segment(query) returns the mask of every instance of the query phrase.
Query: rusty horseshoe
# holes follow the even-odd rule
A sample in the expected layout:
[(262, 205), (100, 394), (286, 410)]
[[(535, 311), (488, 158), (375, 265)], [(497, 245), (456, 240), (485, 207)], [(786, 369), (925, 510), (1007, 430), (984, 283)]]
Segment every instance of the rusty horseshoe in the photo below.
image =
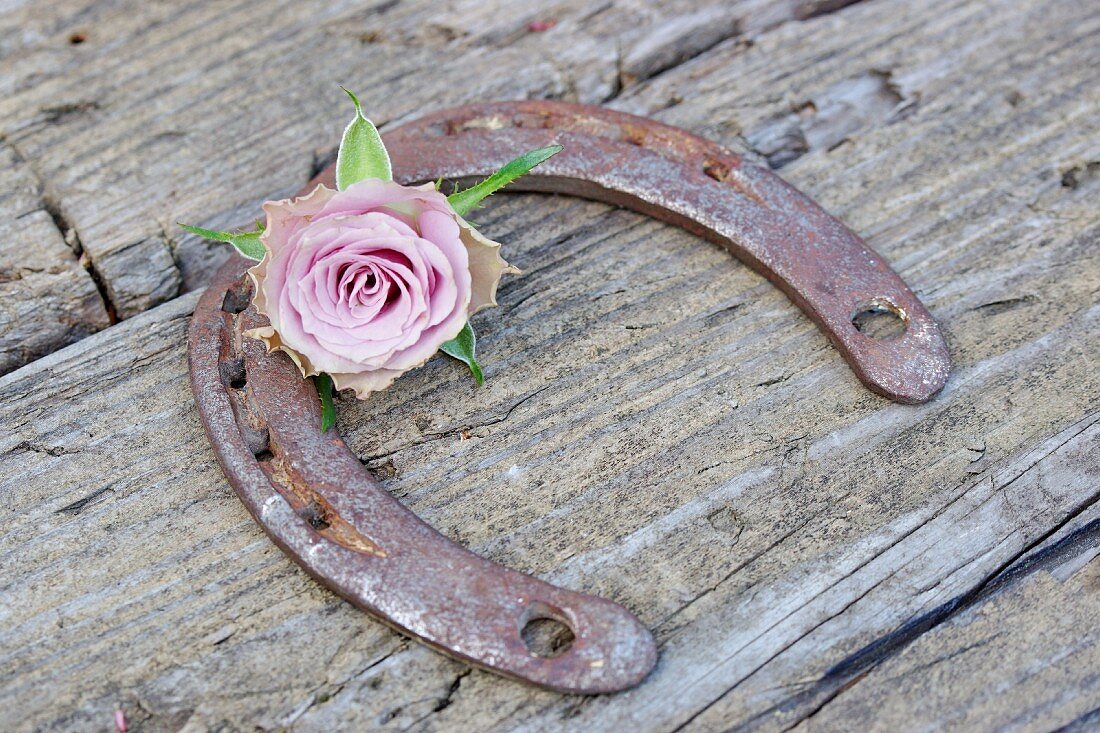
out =
[[(604, 599), (564, 589), (490, 562), (443, 537), (404, 507), (371, 476), (335, 431), (322, 434), (316, 390), (283, 353), (268, 354), (261, 342), (242, 336), (242, 331), (262, 324), (250, 302), (245, 260), (235, 256), (219, 271), (197, 306), (188, 335), (191, 381), (200, 415), (223, 470), (249, 512), (279, 546), (320, 582), (388, 625), (462, 661), (559, 692), (592, 694), (623, 690), (639, 683), (656, 662), (656, 645), (650, 632), (625, 608)], [(477, 104), (441, 111), (384, 134), (398, 181), (467, 180), (489, 174), (518, 152), (560, 142), (565, 150), (513, 185), (513, 189), (571, 194), (626, 207), (675, 224), (723, 246), (775, 283), (827, 334), (858, 377), (873, 391), (898, 402), (917, 403), (930, 399), (946, 382), (950, 365), (946, 345), (934, 320), (896, 273), (854, 233), (776, 175), (707, 140), (673, 127), (608, 109), (546, 101)], [(560, 654), (541, 656), (528, 649), (521, 632), (529, 620), (549, 617), (569, 627), (574, 641)], [(895, 339), (872, 339), (852, 323), (856, 314), (873, 309), (890, 311), (905, 327)], [(334, 184), (331, 167), (310, 183)]]

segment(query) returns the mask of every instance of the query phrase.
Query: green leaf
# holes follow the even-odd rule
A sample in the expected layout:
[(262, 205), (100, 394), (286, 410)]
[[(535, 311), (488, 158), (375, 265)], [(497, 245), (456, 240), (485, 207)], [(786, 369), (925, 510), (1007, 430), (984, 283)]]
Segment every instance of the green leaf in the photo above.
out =
[(451, 194), (448, 200), (455, 212), (464, 217), (481, 203), (483, 199), (529, 172), (538, 165), (562, 150), (562, 145), (553, 145), (531, 151), (507, 163), (491, 176), (471, 188)]
[(320, 398), (322, 413), (322, 432), (326, 432), (336, 424), (336, 411), (333, 396), (333, 381), (330, 375), (326, 373), (322, 373), (314, 377), (314, 382)]
[(257, 261), (262, 260), (266, 252), (264, 245), (260, 241), (262, 231), (230, 233), (206, 229), (177, 222), (180, 227), (189, 232), (210, 240), (228, 243), (235, 247), (244, 257)]
[(343, 190), (354, 183), (371, 178), (392, 180), (392, 171), (389, 157), (376, 127), (363, 114), (360, 102), (354, 93), (342, 87), (351, 99), (355, 107), (356, 116), (345, 129), (339, 150), (336, 165), (336, 181), (338, 190)]
[(440, 348), (444, 353), (467, 364), (478, 386), (482, 385), (484, 381), (484, 375), (475, 357), (476, 345), (476, 337), (468, 321), (456, 338), (443, 344)]

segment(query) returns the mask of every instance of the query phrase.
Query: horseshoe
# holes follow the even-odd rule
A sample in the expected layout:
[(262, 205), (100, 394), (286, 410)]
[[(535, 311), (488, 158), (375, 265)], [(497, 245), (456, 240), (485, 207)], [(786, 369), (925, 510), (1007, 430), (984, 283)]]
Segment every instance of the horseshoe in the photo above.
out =
[[(625, 608), (608, 600), (564, 589), (487, 561), (442, 536), (394, 499), (367, 471), (335, 431), (321, 433), (318, 394), (283, 352), (268, 354), (261, 342), (242, 336), (242, 331), (264, 323), (249, 304), (248, 262), (235, 255), (220, 270), (198, 304), (188, 333), (191, 380), (199, 412), (220, 465), (247, 509), (277, 545), (322, 584), (395, 629), (466, 663), (560, 692), (592, 694), (623, 690), (640, 683), (656, 662), (656, 645), (650, 632)], [(487, 175), (521, 151), (560, 142), (565, 150), (513, 185), (513, 189), (571, 194), (630, 208), (677, 225), (724, 246), (779, 287), (826, 333), (866, 387), (897, 402), (928, 401), (945, 383), (950, 365), (946, 345), (933, 318), (899, 277), (850, 230), (780, 178), (716, 144), (679, 129), (608, 109), (545, 100), (472, 105), (429, 115), (384, 134), (397, 181), (415, 183), (441, 178), (463, 180)], [(569, 627), (574, 641), (557, 656), (540, 656), (528, 648), (521, 633), (527, 622), (551, 618)], [(906, 330), (893, 339), (874, 339), (858, 330), (852, 319), (868, 310), (888, 311), (901, 320)], [(334, 182), (331, 166), (308, 185)]]

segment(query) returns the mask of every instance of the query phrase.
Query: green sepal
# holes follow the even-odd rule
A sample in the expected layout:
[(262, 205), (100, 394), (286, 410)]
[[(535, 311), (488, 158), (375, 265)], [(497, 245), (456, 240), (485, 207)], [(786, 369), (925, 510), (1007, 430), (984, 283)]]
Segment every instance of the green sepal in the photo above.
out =
[(224, 232), (206, 229), (177, 222), (178, 225), (186, 231), (210, 240), (228, 243), (235, 247), (242, 256), (257, 261), (261, 261), (267, 252), (260, 240), (262, 230), (250, 232)]
[(482, 370), (475, 357), (476, 345), (476, 337), (468, 321), (456, 338), (445, 343), (439, 348), (442, 352), (466, 364), (469, 368), (478, 386), (483, 385), (484, 377)]
[(321, 403), (322, 418), (321, 425), (322, 432), (326, 432), (336, 424), (336, 410), (333, 397), (333, 381), (331, 376), (326, 373), (321, 373), (313, 378)]
[(553, 145), (528, 152), (510, 161), (489, 177), (472, 187), (462, 191), (457, 191), (448, 197), (448, 202), (457, 214), (464, 217), (479, 205), (483, 199), (524, 175), (543, 162), (562, 150), (562, 145)]
[(371, 178), (386, 180), (392, 180), (392, 171), (390, 159), (377, 129), (373, 123), (364, 116), (360, 103), (355, 94), (345, 88), (341, 87), (351, 99), (355, 107), (355, 117), (344, 131), (336, 162), (336, 182), (338, 190), (343, 190), (354, 183)]

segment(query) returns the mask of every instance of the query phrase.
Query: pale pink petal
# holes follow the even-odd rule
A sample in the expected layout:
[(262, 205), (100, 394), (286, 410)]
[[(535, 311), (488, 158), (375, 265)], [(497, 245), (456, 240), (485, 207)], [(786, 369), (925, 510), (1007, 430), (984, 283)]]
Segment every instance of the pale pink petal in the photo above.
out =
[(247, 333), (264, 341), (269, 350), (284, 350), (307, 377), (324, 371), (332, 375), (338, 389), (353, 389), (360, 398), (386, 387), (403, 372), (421, 365), (461, 331), (472, 312), (495, 303), (496, 288), (503, 272), (516, 271), (500, 258), (499, 245), (483, 237), (453, 212), (445, 197), (431, 186), (407, 187), (386, 181), (366, 180), (339, 192), (319, 186), (309, 196), (265, 204), (269, 224), (262, 238), (268, 255), (249, 272), (256, 286), (255, 305), (271, 324)]
[(471, 315), (484, 308), (497, 305), (496, 295), (500, 279), (504, 273), (519, 274), (520, 270), (507, 263), (500, 255), (501, 245), (485, 237), (465, 221), (460, 219), (461, 237), (467, 251), (472, 284), (472, 292), (468, 311)]

